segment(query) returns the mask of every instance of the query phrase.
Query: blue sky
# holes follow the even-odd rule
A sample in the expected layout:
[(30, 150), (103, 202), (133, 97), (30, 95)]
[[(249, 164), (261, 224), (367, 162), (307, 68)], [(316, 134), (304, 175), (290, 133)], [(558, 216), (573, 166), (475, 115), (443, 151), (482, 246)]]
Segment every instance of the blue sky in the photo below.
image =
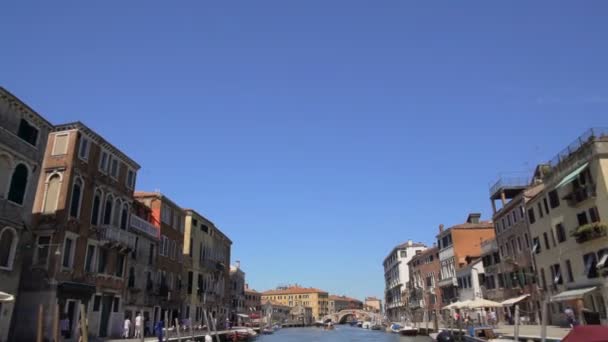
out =
[(601, 1), (418, 2), (398, 1), (74, 1), (6, 2), (0, 14), (0, 30), (4, 33), (0, 51), (0, 83), (55, 123), (82, 120), (143, 165), (138, 180), (139, 190), (159, 189), (185, 207), (193, 207), (210, 218), (233, 239), (233, 260), (241, 260), (250, 285), (262, 291), (282, 283), (299, 283), (353, 296), (383, 295), (382, 260), (394, 245), (410, 239), (431, 244), (439, 224), (451, 225), (462, 222), (470, 211), (481, 211), (486, 219), (490, 216), (489, 185), (502, 172), (531, 171), (537, 162), (546, 161), (590, 126), (608, 126), (608, 46), (606, 42), (608, 3)]

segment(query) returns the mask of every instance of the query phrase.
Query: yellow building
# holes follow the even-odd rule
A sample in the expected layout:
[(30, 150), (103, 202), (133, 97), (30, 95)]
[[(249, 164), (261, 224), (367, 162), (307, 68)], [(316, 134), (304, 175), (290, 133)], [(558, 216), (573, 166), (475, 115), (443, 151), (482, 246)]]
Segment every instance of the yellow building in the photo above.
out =
[(318, 320), (329, 313), (328, 310), (328, 292), (314, 288), (305, 288), (295, 285), (297, 286), (281, 287), (274, 290), (266, 291), (262, 293), (262, 303), (270, 301), (286, 305), (292, 308), (300, 305), (306, 307), (310, 307), (312, 310), (313, 319)]

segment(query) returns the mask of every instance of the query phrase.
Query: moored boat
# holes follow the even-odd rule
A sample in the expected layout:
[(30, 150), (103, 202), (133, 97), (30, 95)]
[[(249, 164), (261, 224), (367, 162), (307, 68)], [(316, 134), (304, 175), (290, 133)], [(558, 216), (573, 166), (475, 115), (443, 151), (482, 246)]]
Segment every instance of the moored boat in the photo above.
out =
[(408, 336), (416, 336), (418, 333), (418, 329), (414, 327), (410, 326), (404, 326), (397, 332), (401, 335)]

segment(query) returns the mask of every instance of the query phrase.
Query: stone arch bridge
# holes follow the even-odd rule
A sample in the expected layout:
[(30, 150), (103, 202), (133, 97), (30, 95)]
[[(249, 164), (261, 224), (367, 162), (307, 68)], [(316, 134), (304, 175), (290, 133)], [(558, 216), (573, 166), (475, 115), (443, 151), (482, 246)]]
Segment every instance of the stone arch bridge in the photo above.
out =
[(336, 313), (327, 315), (322, 318), (323, 322), (328, 322), (330, 321), (337, 324), (342, 324), (347, 322), (348, 317), (351, 317), (357, 320), (372, 321), (382, 321), (382, 316), (379, 314), (371, 312), (358, 309), (346, 309), (348, 310), (343, 310)]

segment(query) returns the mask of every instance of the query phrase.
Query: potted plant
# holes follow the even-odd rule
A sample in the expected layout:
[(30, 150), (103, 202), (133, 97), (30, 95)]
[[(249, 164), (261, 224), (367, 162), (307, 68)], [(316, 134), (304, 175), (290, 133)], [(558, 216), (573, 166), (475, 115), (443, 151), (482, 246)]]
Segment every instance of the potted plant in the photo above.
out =
[(604, 223), (600, 222), (594, 222), (580, 226), (573, 231), (571, 235), (575, 238), (578, 243), (582, 243), (596, 238), (605, 236), (608, 230), (608, 226)]

